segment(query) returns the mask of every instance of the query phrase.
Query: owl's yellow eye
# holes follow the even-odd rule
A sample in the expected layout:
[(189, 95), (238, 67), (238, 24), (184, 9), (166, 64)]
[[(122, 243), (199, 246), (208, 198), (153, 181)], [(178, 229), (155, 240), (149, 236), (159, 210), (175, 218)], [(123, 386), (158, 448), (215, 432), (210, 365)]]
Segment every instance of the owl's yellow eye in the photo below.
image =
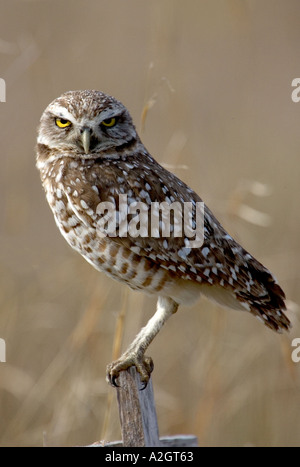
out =
[(109, 118), (102, 121), (101, 124), (106, 127), (111, 127), (115, 126), (116, 122), (116, 118), (112, 117), (114, 118)]
[(71, 122), (68, 120), (60, 118), (56, 118), (55, 121), (56, 125), (60, 128), (65, 128), (71, 125)]

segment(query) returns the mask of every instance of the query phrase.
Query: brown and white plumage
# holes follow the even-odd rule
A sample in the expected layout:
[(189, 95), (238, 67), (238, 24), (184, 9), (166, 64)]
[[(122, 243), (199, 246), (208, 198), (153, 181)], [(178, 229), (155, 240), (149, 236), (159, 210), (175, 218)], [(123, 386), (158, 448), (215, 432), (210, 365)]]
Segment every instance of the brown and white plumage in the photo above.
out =
[[(151, 361), (144, 356), (144, 352), (167, 318), (177, 310), (179, 303), (193, 303), (202, 293), (224, 305), (232, 308), (249, 311), (270, 328), (277, 331), (289, 328), (290, 323), (285, 314), (284, 293), (270, 272), (229, 235), (206, 206), (204, 213), (204, 242), (200, 248), (187, 248), (185, 236), (177, 237), (130, 236), (100, 237), (97, 228), (99, 217), (97, 206), (102, 202), (110, 202), (118, 208), (119, 195), (127, 194), (128, 204), (140, 202), (150, 205), (155, 202), (201, 202), (200, 197), (184, 183), (156, 162), (141, 143), (127, 109), (115, 99), (99, 91), (71, 91), (52, 102), (43, 113), (39, 129), (37, 149), (37, 164), (48, 201), (53, 212), (57, 225), (69, 244), (97, 269), (137, 290), (159, 296), (157, 312), (120, 359), (108, 367), (109, 380), (114, 383), (120, 371), (134, 364), (140, 373), (142, 380), (147, 383), (152, 366)], [(57, 119), (63, 121), (63, 126), (58, 128)]]

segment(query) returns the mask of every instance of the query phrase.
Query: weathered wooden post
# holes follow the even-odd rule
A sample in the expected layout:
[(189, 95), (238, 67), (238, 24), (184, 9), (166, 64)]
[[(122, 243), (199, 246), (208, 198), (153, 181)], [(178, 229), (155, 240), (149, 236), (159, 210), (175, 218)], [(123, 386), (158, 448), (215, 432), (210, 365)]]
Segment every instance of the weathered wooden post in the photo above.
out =
[(134, 447), (150, 446), (155, 447), (160, 446), (158, 426), (151, 377), (146, 388), (141, 390), (141, 384), (139, 375), (136, 371), (135, 367), (131, 367), (129, 370), (121, 372), (118, 381), (117, 396), (119, 407), (119, 411), (123, 443), (123, 446)]
[(198, 447), (198, 441), (196, 436), (192, 435), (182, 435), (170, 436), (159, 438), (159, 432), (155, 406), (153, 388), (151, 378), (146, 388), (142, 389), (143, 387), (135, 367), (131, 367), (126, 371), (122, 371), (119, 376), (117, 382), (120, 387), (116, 387), (122, 436), (122, 441), (116, 441), (110, 442), (102, 441), (94, 443), (89, 446), (96, 447), (162, 447), (175, 448)]

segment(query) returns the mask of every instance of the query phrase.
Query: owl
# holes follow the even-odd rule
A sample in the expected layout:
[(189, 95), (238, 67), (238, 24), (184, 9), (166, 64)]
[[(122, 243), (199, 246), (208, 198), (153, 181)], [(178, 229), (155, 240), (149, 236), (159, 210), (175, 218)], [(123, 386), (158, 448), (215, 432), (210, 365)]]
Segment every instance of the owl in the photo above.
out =
[[(226, 307), (249, 312), (274, 331), (289, 330), (290, 322), (285, 313), (285, 294), (270, 271), (259, 262), (228, 234), (199, 196), (181, 180), (161, 166), (150, 154), (141, 142), (127, 108), (115, 98), (96, 90), (68, 91), (50, 103), (42, 115), (38, 129), (37, 148), (37, 165), (46, 196), (59, 230), (71, 247), (78, 252), (96, 269), (136, 290), (158, 297), (156, 312), (119, 359), (107, 366), (107, 380), (116, 387), (119, 373), (135, 365), (145, 387), (153, 369), (153, 360), (145, 355), (147, 348), (169, 317), (175, 313), (181, 304), (189, 305), (195, 302), (202, 294)], [(169, 229), (165, 228), (165, 221), (156, 213), (156, 227), (150, 229), (150, 222), (153, 218), (152, 206), (171, 206), (181, 208), (203, 206), (201, 242), (191, 244), (189, 234), (177, 228), (180, 222), (175, 214), (169, 216)], [(188, 225), (195, 226), (195, 219)], [(106, 228), (112, 218), (110, 229)]]

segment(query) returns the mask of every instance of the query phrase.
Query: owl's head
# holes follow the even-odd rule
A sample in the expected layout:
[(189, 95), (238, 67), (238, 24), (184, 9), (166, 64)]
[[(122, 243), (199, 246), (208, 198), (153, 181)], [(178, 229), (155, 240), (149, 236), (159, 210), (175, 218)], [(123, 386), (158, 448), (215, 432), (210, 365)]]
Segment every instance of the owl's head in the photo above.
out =
[(41, 118), (38, 133), (38, 143), (45, 145), (49, 148), (67, 152), (75, 156), (80, 156), (85, 158), (94, 157), (102, 151), (117, 148), (132, 141), (138, 139), (137, 134), (130, 115), (125, 106), (114, 98), (96, 90), (87, 90), (83, 91), (70, 91), (65, 93), (51, 103), (45, 110)]

